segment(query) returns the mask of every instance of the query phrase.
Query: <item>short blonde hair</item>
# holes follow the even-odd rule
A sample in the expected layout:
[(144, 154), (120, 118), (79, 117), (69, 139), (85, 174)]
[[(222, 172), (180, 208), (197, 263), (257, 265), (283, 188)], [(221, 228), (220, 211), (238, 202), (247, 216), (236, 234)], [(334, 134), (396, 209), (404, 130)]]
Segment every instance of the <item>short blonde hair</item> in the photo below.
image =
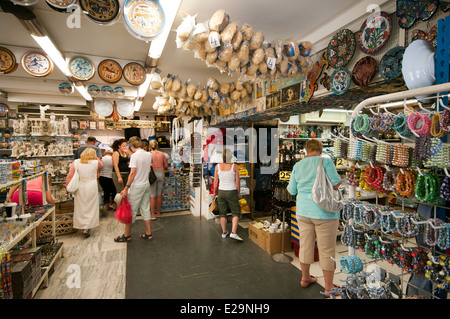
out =
[(95, 149), (91, 147), (88, 147), (81, 153), (80, 158), (80, 163), (85, 164), (89, 163), (90, 160), (97, 160), (97, 153)]
[(138, 148), (142, 147), (142, 143), (140, 139), (136, 139), (130, 138), (129, 142), (128, 142), (130, 146), (133, 146), (134, 148)]
[(149, 146), (154, 150), (158, 148), (158, 144), (157, 140), (152, 140), (149, 142)]
[(322, 142), (316, 139), (311, 139), (307, 141), (305, 148), (308, 153), (311, 152), (317, 152), (322, 153), (323, 149), (323, 145)]

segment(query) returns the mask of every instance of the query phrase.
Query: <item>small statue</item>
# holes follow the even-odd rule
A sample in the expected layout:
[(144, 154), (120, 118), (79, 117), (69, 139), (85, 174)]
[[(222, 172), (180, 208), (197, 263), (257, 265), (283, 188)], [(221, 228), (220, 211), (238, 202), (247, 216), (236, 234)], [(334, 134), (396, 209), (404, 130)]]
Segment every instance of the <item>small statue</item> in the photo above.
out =
[(45, 118), (45, 111), (49, 109), (50, 107), (49, 105), (43, 106), (40, 105), (39, 107), (40, 109), (40, 117), (43, 121)]
[(56, 120), (55, 115), (52, 113), (50, 116), (50, 135), (53, 136), (58, 135), (58, 124)]

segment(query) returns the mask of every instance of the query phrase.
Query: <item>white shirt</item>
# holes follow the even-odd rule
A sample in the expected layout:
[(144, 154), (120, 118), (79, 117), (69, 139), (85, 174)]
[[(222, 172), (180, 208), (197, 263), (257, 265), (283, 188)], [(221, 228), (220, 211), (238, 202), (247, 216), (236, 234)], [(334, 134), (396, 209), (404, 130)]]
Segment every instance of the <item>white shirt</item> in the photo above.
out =
[(102, 158), (103, 167), (100, 171), (100, 176), (106, 177), (108, 178), (112, 178), (113, 168), (112, 156), (108, 155), (107, 155)]
[(150, 152), (147, 152), (142, 149), (140, 149), (131, 155), (130, 160), (129, 168), (136, 168), (136, 175), (131, 185), (131, 186), (136, 185), (141, 185), (149, 182), (150, 164), (151, 166), (152, 157)]
[(222, 171), (220, 168), (220, 164), (216, 164), (218, 165), (219, 185), (218, 189), (221, 190), (237, 190), (236, 181), (236, 174), (234, 170), (234, 165), (236, 164), (233, 164), (230, 170), (226, 171)]

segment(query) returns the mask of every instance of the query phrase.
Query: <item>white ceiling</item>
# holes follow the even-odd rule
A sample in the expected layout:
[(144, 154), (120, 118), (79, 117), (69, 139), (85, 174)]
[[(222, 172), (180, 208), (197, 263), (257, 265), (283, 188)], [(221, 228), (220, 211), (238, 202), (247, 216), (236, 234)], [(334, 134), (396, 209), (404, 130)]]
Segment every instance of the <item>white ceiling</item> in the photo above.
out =
[[(382, 3), (387, 1), (363, 0), (281, 0), (277, 2), (266, 0), (231, 0), (225, 1), (183, 0), (158, 66), (163, 76), (169, 73), (179, 75), (181, 79), (204, 85), (211, 75), (219, 80), (232, 80), (214, 68), (208, 68), (204, 61), (194, 58), (194, 53), (176, 48), (175, 31), (184, 16), (197, 14), (197, 22), (205, 22), (219, 9), (225, 9), (232, 19), (240, 25), (246, 23), (252, 26), (254, 30), (263, 32), (266, 40), (271, 41), (278, 39), (283, 40), (289, 38), (312, 41), (321, 40), (308, 38), (312, 35), (317, 38), (317, 32), (332, 21), (359, 7), (359, 17), (366, 13), (365, 8), (371, 3)], [(113, 58), (123, 66), (131, 60), (144, 64), (150, 44), (135, 38), (125, 29), (122, 17), (112, 26), (98, 26), (82, 15), (80, 28), (67, 28), (67, 20), (70, 14), (59, 13), (51, 9), (43, 0), (31, 8), (56, 45), (67, 58), (76, 54), (82, 54), (91, 58), (96, 65), (105, 58)], [(0, 89), (19, 102), (25, 101), (30, 94), (34, 94), (34, 100), (43, 101), (39, 104), (49, 103), (73, 105), (78, 101), (82, 104), (84, 100), (77, 91), (67, 98), (59, 93), (58, 85), (67, 79), (57, 68), (46, 78), (35, 78), (28, 75), (20, 65), (14, 73), (0, 76)], [(39, 48), (35, 42), (13, 14), (0, 12), (0, 46), (5, 46), (15, 53), (16, 59), (20, 61), (23, 54), (31, 48)], [(141, 112), (151, 112), (154, 100), (155, 92), (148, 91), (141, 108)], [(112, 87), (121, 86), (125, 88), (127, 97), (132, 98), (136, 97), (136, 87), (131, 86), (123, 79)], [(106, 85), (97, 75), (86, 83), (86, 87), (91, 84)], [(336, 30), (326, 30), (324, 32), (330, 34)]]

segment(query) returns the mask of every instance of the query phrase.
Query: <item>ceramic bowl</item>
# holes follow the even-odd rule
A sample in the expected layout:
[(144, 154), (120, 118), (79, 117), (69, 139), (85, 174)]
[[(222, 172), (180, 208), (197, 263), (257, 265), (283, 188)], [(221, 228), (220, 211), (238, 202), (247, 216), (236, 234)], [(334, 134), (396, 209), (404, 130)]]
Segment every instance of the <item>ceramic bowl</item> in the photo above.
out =
[[(435, 51), (431, 44), (424, 40), (416, 40), (409, 44), (404, 53), (402, 63), (402, 74), (406, 85), (410, 90), (434, 85), (436, 80), (435, 73)], [(416, 96), (417, 99), (423, 99), (430, 95), (425, 95), (423, 96)]]

